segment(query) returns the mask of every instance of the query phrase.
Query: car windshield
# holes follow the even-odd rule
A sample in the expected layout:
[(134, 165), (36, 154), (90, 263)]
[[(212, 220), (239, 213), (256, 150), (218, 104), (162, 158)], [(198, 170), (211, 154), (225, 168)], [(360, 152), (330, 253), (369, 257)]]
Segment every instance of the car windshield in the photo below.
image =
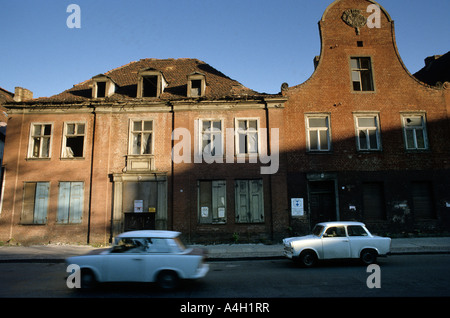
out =
[(320, 236), (321, 232), (322, 233), (324, 226), (321, 225), (317, 225), (313, 228), (312, 233), (312, 234), (316, 236)]

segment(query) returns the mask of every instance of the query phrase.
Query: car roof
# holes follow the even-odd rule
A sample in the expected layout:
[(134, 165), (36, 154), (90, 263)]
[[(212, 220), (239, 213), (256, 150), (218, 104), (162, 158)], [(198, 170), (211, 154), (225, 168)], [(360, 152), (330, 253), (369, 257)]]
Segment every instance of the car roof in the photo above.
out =
[(332, 221), (328, 222), (322, 222), (317, 224), (317, 225), (321, 225), (326, 227), (329, 226), (335, 226), (344, 225), (342, 226), (350, 225), (354, 225), (365, 226), (365, 224), (361, 222), (351, 221)]
[(131, 231), (122, 233), (117, 236), (117, 237), (124, 238), (132, 238), (145, 238), (149, 237), (156, 238), (174, 238), (180, 235), (182, 233), (174, 231), (151, 230), (139, 230), (137, 231)]

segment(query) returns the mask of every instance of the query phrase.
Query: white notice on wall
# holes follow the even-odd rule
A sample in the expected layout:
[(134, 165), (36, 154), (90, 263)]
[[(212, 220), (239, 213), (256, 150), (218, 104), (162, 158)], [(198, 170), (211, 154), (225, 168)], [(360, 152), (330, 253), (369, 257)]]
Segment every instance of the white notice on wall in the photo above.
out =
[(137, 213), (143, 212), (143, 200), (134, 200), (134, 212)]
[(209, 212), (209, 208), (207, 207), (201, 207), (201, 217), (205, 217), (204, 218), (208, 217)]
[(302, 216), (304, 215), (304, 211), (303, 198), (291, 198), (291, 212), (292, 216)]
[(218, 210), (218, 217), (220, 218), (224, 218), (225, 216), (225, 208), (223, 207), (219, 207)]

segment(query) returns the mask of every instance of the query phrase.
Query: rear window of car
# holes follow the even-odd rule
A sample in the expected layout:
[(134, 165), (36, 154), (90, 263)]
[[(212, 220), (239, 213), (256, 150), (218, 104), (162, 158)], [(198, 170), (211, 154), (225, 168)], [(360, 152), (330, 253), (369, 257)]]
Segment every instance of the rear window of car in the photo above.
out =
[(354, 225), (347, 227), (348, 235), (351, 236), (368, 236), (367, 232), (365, 230), (362, 226)]

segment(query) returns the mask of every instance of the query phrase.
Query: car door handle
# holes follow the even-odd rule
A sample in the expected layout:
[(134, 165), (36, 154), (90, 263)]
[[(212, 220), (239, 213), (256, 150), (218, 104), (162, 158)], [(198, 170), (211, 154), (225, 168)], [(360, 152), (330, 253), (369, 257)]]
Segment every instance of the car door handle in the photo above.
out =
[(142, 259), (140, 258), (133, 258), (133, 260), (138, 261), (142, 261)]

